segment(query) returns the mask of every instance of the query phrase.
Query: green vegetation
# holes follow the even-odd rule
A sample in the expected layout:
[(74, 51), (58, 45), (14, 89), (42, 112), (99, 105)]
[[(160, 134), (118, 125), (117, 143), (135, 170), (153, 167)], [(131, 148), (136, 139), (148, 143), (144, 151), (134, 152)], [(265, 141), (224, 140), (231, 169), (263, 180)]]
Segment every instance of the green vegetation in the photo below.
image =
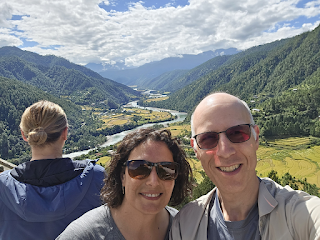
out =
[(99, 147), (96, 149), (91, 151), (87, 154), (84, 154), (80, 156), (73, 158), (75, 160), (94, 159), (94, 160), (99, 159), (97, 163), (104, 167), (107, 167), (112, 155), (112, 154), (115, 150), (116, 146), (112, 145), (110, 146), (105, 147), (101, 148)]
[(15, 47), (2, 47), (0, 50), (0, 76), (18, 80), (27, 83), (50, 93), (58, 97), (66, 94), (71, 101), (79, 105), (88, 105), (95, 104), (107, 108), (116, 108), (125, 103), (133, 99), (137, 99), (141, 94), (128, 87), (110, 80), (101, 76), (97, 73), (87, 68), (70, 62), (65, 59), (51, 55), (47, 56), (43, 56), (30, 52), (21, 50)]
[(165, 97), (153, 98), (145, 100), (145, 102), (152, 102), (157, 101), (161, 101), (165, 100), (169, 98), (168, 96)]
[(232, 55), (226, 55), (222, 56), (218, 56), (192, 69), (188, 71), (181, 72), (177, 72), (173, 71), (162, 75), (157, 78), (152, 80), (152, 82), (159, 83), (156, 81), (161, 80), (161, 84), (153, 85), (149, 87), (162, 91), (167, 91), (174, 92), (184, 87), (198, 79), (216, 70), (227, 63), (232, 59)]
[(171, 91), (178, 90), (171, 87), (173, 87), (173, 83), (177, 81), (179, 82), (181, 81), (180, 79), (189, 71), (185, 70), (174, 70), (172, 71), (166, 72), (155, 78), (150, 80), (149, 81), (144, 83), (143, 86), (147, 86), (147, 88), (152, 89), (156, 89), (160, 91)]
[[(315, 184), (320, 188), (320, 176), (319, 165), (320, 161), (319, 158), (320, 146), (310, 146), (311, 143), (306, 145), (302, 142), (306, 139), (301, 138), (302, 145), (292, 146), (291, 147), (286, 144), (288, 140), (284, 139), (284, 145), (278, 143), (277, 145), (269, 146), (260, 146), (257, 155), (258, 159), (257, 170), (259, 176), (264, 177), (268, 176), (270, 171), (277, 171), (281, 176), (288, 172), (293, 176), (298, 179), (307, 179), (309, 183)], [(298, 137), (296, 140), (299, 141)], [(281, 142), (280, 140), (277, 142)]]
[(280, 96), (272, 98), (252, 107), (261, 109), (261, 111), (253, 113), (257, 123), (261, 128), (261, 136), (270, 137), (307, 136), (312, 135), (310, 136), (320, 137), (320, 123), (319, 119), (320, 109), (319, 105), (320, 101), (320, 81), (318, 81), (317, 85), (306, 86), (302, 85), (284, 92)]
[[(268, 176), (283, 184), (288, 184), (294, 188), (304, 190), (317, 196), (320, 185), (319, 156), (320, 146), (320, 26), (313, 31), (301, 34), (295, 37), (251, 48), (235, 55), (214, 58), (188, 72), (178, 71), (165, 74), (159, 77), (163, 89), (172, 92), (168, 99), (156, 99), (157, 101), (140, 101), (139, 105), (152, 106), (189, 112), (185, 122), (189, 121), (191, 112), (203, 97), (214, 91), (225, 91), (244, 99), (253, 111), (254, 119), (260, 127), (260, 139), (261, 145), (258, 151), (257, 175), (262, 177)], [(135, 98), (140, 98), (140, 94), (127, 87), (104, 78), (90, 70), (53, 56), (44, 56), (10, 47), (0, 48), (0, 75), (11, 79), (1, 78), (0, 91), (1, 95), (0, 110), (1, 117), (0, 126), (0, 156), (6, 159), (14, 159), (19, 162), (25, 160), (28, 151), (20, 136), (18, 124), (23, 110), (34, 102), (40, 99), (47, 99), (58, 103), (65, 109), (70, 121), (70, 134), (65, 151), (73, 151), (96, 146), (104, 140), (106, 135), (117, 133), (151, 121), (159, 122), (161, 117), (152, 120), (154, 113), (123, 111), (118, 106)], [(189, 145), (190, 131), (188, 124), (170, 125), (172, 131), (183, 143), (193, 169), (195, 181), (198, 185), (193, 197), (204, 194), (212, 186)], [(88, 158), (100, 158), (101, 164), (106, 166), (114, 146), (89, 153)], [(30, 85), (37, 86), (48, 93), (39, 90)], [(82, 112), (79, 105), (86, 106)], [(167, 79), (174, 79), (170, 84)], [(158, 128), (164, 127), (159, 123)], [(18, 155), (23, 157), (17, 160)]]
[(126, 108), (119, 109), (115, 111), (111, 111), (104, 113), (98, 112), (99, 115), (102, 115), (98, 118), (104, 122), (102, 126), (99, 130), (116, 125), (134, 124), (138, 125), (142, 125), (148, 123), (154, 123), (171, 120), (175, 118), (174, 117), (171, 113), (167, 112), (161, 112), (143, 109), (137, 108), (130, 108), (126, 107)]
[[(261, 140), (267, 144), (266, 139), (303, 136), (320, 137), (320, 31), (320, 25), (315, 30), (301, 34), (295, 37), (255, 47), (231, 56), (219, 65), (209, 65), (218, 60), (215, 58), (197, 67), (197, 71), (205, 74), (195, 75), (190, 84), (180, 90), (169, 95), (169, 99), (158, 102), (139, 101), (140, 105), (173, 109), (190, 113), (185, 121), (189, 121), (191, 113), (200, 100), (213, 91), (225, 91), (244, 99), (253, 110), (254, 119), (261, 129)], [(320, 143), (317, 139), (312, 139), (315, 146)]]
[(260, 46), (254, 47), (247, 50), (231, 56), (222, 64), (217, 68), (213, 68), (209, 63), (216, 61), (216, 57), (198, 67), (199, 72), (204, 71), (204, 75), (195, 76), (191, 79), (191, 83), (180, 90), (170, 95), (169, 99), (161, 102), (145, 104), (159, 107), (191, 112), (195, 105), (206, 95), (214, 91), (226, 91), (237, 96), (249, 102), (255, 95), (268, 96), (265, 98), (258, 99), (259, 103), (275, 96), (280, 96), (283, 91), (293, 88), (305, 82), (309, 85), (314, 84), (319, 82), (320, 53), (320, 25), (314, 31), (305, 33), (292, 38), (274, 42)]

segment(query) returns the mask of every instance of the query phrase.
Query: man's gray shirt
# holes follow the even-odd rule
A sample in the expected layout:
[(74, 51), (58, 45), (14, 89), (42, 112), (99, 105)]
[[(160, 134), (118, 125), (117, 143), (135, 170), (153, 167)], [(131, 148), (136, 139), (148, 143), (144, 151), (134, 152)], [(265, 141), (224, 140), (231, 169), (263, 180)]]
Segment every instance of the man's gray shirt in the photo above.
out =
[(220, 207), (217, 191), (211, 200), (209, 214), (210, 214), (209, 218), (208, 229), (208, 239), (225, 240), (260, 240), (261, 238), (259, 233), (258, 224), (259, 220), (258, 209), (258, 204), (255, 204), (250, 211), (248, 215), (245, 220), (230, 222), (232, 221), (225, 221)]

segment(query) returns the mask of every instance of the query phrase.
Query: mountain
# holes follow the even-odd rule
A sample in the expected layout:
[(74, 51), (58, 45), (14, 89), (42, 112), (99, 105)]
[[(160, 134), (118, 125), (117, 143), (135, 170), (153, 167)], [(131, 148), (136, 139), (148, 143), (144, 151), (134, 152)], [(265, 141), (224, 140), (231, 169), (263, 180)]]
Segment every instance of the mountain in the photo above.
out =
[(225, 91), (238, 96), (243, 99), (248, 101), (254, 98), (254, 95), (261, 95), (273, 96), (281, 94), (281, 92), (300, 84), (314, 73), (320, 65), (319, 48), (319, 38), (320, 27), (317, 27), (314, 31), (305, 33), (292, 38), (282, 40), (259, 46), (254, 47), (234, 55), (224, 64), (220, 67), (212, 71), (208, 71), (208, 74), (202, 76), (187, 86), (172, 94), (168, 100), (163, 101), (153, 104), (166, 108), (191, 112), (203, 97), (212, 92), (217, 91)]
[(106, 70), (99, 72), (102, 76), (115, 80), (120, 83), (127, 85), (138, 85), (138, 87), (145, 88), (145, 83), (157, 77), (166, 72), (177, 70), (188, 70), (193, 68), (203, 63), (212, 58), (223, 55), (230, 55), (239, 52), (233, 48), (229, 49), (221, 49), (214, 51), (209, 51), (201, 53), (197, 55), (185, 54), (180, 57), (173, 57), (162, 59), (161, 61), (157, 61), (145, 64), (137, 68), (121, 70)]
[(166, 72), (157, 77), (152, 79), (145, 83), (145, 88), (149, 89), (158, 90), (166, 92), (166, 91), (171, 92), (175, 90), (176, 89), (172, 89), (170, 86), (173, 82), (177, 81), (184, 76), (189, 71), (187, 70), (175, 70), (167, 72)]
[[(184, 111), (191, 113), (197, 104), (207, 95), (213, 92), (220, 91), (228, 92), (239, 97), (247, 102), (251, 108), (259, 109), (254, 114), (255, 118), (261, 129), (261, 135), (266, 137), (285, 136), (313, 136), (320, 137), (320, 94), (320, 24), (315, 30), (294, 37), (251, 48), (247, 50), (231, 56), (224, 64), (217, 68), (212, 68), (212, 72), (202, 65), (203, 71), (207, 71), (207, 74), (203, 75), (187, 86), (171, 94), (167, 100), (157, 102), (145, 103), (139, 102), (140, 105), (160, 107)], [(210, 63), (213, 59), (207, 62), (206, 64)]]
[(113, 108), (125, 103), (139, 96), (140, 94), (128, 87), (103, 77), (97, 73), (87, 68), (70, 62), (65, 59), (51, 55), (43, 56), (28, 51), (24, 51), (15, 47), (2, 47), (0, 50), (0, 76), (18, 80), (35, 86), (56, 96), (68, 96), (74, 102), (82, 105), (96, 103), (103, 103), (106, 107)]
[(167, 72), (152, 80), (144, 83), (146, 88), (170, 92), (174, 92), (186, 86), (201, 77), (219, 68), (224, 64), (228, 63), (228, 60), (232, 59), (232, 55), (224, 55), (222, 56), (218, 56), (190, 70), (176, 70), (169, 72)]

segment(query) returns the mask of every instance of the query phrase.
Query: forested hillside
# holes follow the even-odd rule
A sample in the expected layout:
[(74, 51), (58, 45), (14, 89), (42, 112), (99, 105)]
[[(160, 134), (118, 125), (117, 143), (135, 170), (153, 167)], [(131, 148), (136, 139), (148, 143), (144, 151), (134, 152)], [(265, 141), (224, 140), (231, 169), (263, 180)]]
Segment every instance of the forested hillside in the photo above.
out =
[[(90, 115), (87, 115), (80, 107), (69, 101), (55, 97), (33, 86), (25, 84), (17, 80), (0, 77), (0, 154), (0, 158), (7, 159), (14, 159), (20, 157), (15, 162), (23, 161), (29, 159), (29, 146), (22, 140), (19, 125), (22, 114), (27, 107), (40, 100), (48, 100), (59, 104), (65, 111), (67, 115), (69, 124), (69, 135), (66, 144), (66, 148), (83, 149), (88, 148), (88, 141), (91, 141), (91, 145), (104, 142), (106, 138), (102, 136), (94, 137), (93, 134), (99, 126), (99, 122), (95, 122)], [(86, 140), (81, 142), (80, 139)]]
[(171, 83), (179, 79), (185, 75), (188, 71), (189, 70), (172, 70), (174, 71), (166, 72), (157, 77), (153, 79), (152, 79), (146, 83), (146, 87), (144, 88), (162, 91), (167, 92), (165, 91), (173, 92), (174, 90), (170, 88)]
[(218, 56), (192, 69), (188, 71), (178, 72), (180, 74), (174, 75), (176, 71), (172, 72), (168, 72), (150, 81), (145, 83), (146, 88), (159, 90), (164, 91), (174, 92), (184, 87), (193, 82), (201, 77), (206, 75), (211, 72), (219, 68), (224, 64), (230, 59), (232, 59), (233, 55), (226, 55), (222, 56)]
[[(258, 105), (258, 107), (263, 111), (253, 113), (257, 123), (261, 128), (261, 135), (267, 137), (271, 137), (304, 136), (312, 135), (310, 136), (320, 137), (320, 72), (319, 69), (315, 75), (318, 79), (318, 85), (300, 85), (296, 88), (284, 92), (279, 96), (269, 99)], [(255, 105), (252, 102), (251, 105)]]
[(21, 50), (15, 47), (2, 47), (0, 50), (0, 76), (19, 80), (26, 83), (33, 85), (56, 96), (64, 95), (69, 97), (74, 103), (82, 105), (95, 103), (104, 105), (108, 108), (115, 108), (122, 104), (126, 103), (130, 100), (139, 96), (139, 93), (128, 87), (101, 76), (95, 72), (79, 65), (74, 64), (62, 58), (54, 56), (43, 56), (30, 52)]
[(278, 41), (249, 49), (235, 55), (219, 68), (208, 73), (182, 89), (170, 95), (169, 99), (160, 102), (144, 103), (144, 105), (150, 105), (182, 111), (186, 111), (190, 113), (203, 97), (214, 91), (224, 91), (238, 96), (248, 102), (251, 107), (259, 109), (255, 114), (258, 122), (262, 129), (262, 135), (269, 136), (279, 136), (306, 135), (310, 134), (315, 136), (319, 136), (319, 119), (320, 111), (319, 107), (320, 103), (319, 95), (320, 85), (320, 25), (314, 31), (305, 33), (289, 39)]

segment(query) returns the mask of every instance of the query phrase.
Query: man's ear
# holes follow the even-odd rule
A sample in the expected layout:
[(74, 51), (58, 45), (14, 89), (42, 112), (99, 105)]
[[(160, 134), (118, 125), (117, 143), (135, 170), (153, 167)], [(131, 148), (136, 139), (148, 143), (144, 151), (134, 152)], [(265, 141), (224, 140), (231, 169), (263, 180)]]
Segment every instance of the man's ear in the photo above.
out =
[(197, 152), (197, 150), (195, 144), (195, 139), (193, 138), (190, 139), (190, 144), (193, 149), (196, 154)]
[(255, 133), (256, 138), (255, 136), (256, 149), (258, 149), (259, 145), (259, 136), (260, 130), (258, 125), (255, 125), (253, 128), (256, 134)]
[(20, 129), (22, 137), (24, 141), (28, 142), (28, 140), (23, 131)]

